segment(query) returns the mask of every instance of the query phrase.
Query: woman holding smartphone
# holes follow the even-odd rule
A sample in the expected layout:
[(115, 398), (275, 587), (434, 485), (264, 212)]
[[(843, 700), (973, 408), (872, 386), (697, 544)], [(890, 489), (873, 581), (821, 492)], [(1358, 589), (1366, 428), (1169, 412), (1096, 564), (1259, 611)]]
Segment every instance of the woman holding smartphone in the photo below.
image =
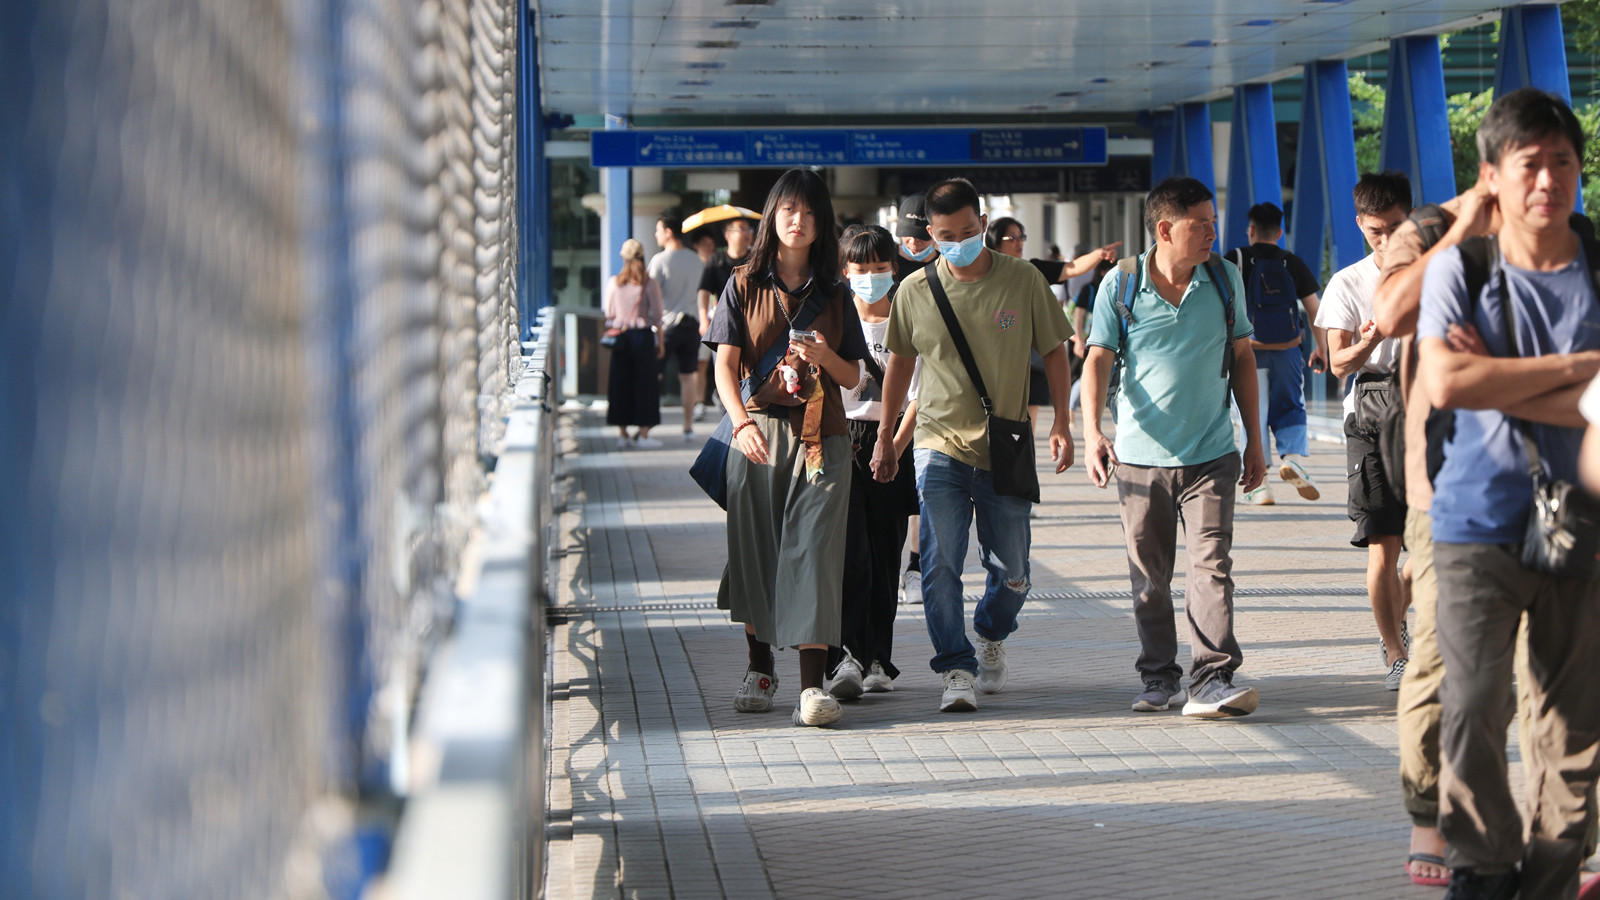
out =
[[(792, 717), (793, 724), (819, 726), (837, 721), (843, 715), (838, 702), (823, 690), (829, 645), (839, 644), (843, 567), (852, 460), (851, 444), (840, 389), (855, 387), (866, 345), (848, 289), (841, 282), (836, 226), (829, 193), (818, 174), (797, 168), (782, 175), (769, 194), (749, 258), (727, 283), (704, 342), (716, 352), (715, 373), (718, 393), (735, 426), (734, 448), (727, 465), (728, 563), (719, 592), (719, 605), (745, 626), (750, 664), (733, 702), (739, 712), (769, 711), (777, 684), (772, 646), (799, 648), (801, 696)], [(784, 346), (783, 361), (746, 396), (740, 385), (755, 373), (761, 358), (774, 346)]]

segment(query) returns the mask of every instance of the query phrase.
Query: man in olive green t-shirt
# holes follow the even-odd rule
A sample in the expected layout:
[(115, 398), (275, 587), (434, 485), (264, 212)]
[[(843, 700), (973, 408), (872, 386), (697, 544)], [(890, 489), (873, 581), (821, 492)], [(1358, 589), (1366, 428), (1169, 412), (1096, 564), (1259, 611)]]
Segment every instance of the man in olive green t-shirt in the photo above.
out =
[[(990, 474), (986, 415), (937, 305), (928, 278), (939, 278), (989, 393), (996, 418), (1025, 419), (1031, 349), (1043, 355), (1055, 412), (1049, 440), (1057, 474), (1073, 462), (1073, 443), (1067, 429), (1070, 380), (1065, 344), (1073, 330), (1040, 273), (1029, 263), (987, 250), (982, 243), (987, 225), (975, 188), (963, 178), (935, 184), (925, 195), (930, 234), (939, 247), (940, 262), (906, 277), (895, 296), (885, 342), (891, 354), (882, 391), (886, 408), (899, 408), (918, 357), (922, 358), (914, 455), (921, 508), (920, 544), (924, 608), (935, 653), (930, 666), (943, 677), (942, 712), (976, 709), (976, 689), (991, 694), (1002, 689), (1008, 676), (1003, 641), (1017, 626), (1016, 618), (1029, 589), (1030, 501), (995, 493)], [(973, 614), (978, 650), (966, 638), (961, 579), (974, 512), (977, 519), (981, 558), (988, 574), (984, 593)], [(882, 435), (872, 468), (878, 481), (892, 481), (897, 468), (890, 435)]]

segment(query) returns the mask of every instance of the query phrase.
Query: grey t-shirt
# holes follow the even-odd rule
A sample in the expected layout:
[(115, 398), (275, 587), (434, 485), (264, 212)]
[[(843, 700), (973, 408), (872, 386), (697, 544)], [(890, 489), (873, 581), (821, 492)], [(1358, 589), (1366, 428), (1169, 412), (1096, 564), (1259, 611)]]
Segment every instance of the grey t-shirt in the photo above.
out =
[(683, 317), (696, 317), (698, 313), (698, 291), (705, 264), (694, 251), (681, 248), (674, 250), (665, 250), (653, 256), (648, 265), (649, 275), (661, 286), (665, 323), (671, 325)]

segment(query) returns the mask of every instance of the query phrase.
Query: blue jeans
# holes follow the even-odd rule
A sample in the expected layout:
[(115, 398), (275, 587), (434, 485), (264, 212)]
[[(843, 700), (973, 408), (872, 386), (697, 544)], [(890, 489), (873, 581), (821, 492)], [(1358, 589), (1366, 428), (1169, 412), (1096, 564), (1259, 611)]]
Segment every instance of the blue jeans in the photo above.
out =
[(1031, 540), (1029, 500), (995, 494), (990, 473), (929, 449), (915, 449), (914, 456), (921, 513), (920, 538), (923, 601), (929, 636), (936, 652), (929, 665), (937, 673), (958, 669), (977, 672), (975, 651), (966, 634), (962, 579), (971, 523), (976, 512), (980, 559), (987, 572), (985, 590), (974, 613), (974, 631), (987, 640), (1003, 640), (1017, 628), (1017, 617), (1030, 587), (1029, 553)]
[(1298, 347), (1281, 350), (1257, 351), (1255, 355), (1257, 367), (1265, 370), (1267, 386), (1266, 409), (1262, 432), (1264, 450), (1271, 450), (1267, 437), (1269, 431), (1276, 444), (1278, 456), (1291, 454), (1308, 455), (1307, 421), (1304, 399), (1304, 358), (1302, 348)]

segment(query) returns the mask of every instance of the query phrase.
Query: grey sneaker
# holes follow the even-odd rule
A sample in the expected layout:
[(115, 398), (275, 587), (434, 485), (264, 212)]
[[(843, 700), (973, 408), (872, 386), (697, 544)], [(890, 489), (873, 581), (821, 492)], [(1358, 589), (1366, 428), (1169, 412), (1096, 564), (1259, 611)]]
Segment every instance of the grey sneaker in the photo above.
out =
[(1257, 690), (1250, 687), (1237, 687), (1232, 684), (1230, 674), (1220, 673), (1215, 675), (1200, 686), (1191, 688), (1189, 699), (1183, 709), (1183, 715), (1198, 718), (1222, 718), (1248, 715), (1257, 709), (1259, 697)]
[(942, 673), (943, 690), (940, 706), (940, 712), (975, 711), (977, 707), (973, 674), (960, 668)]
[(1003, 641), (991, 641), (977, 635), (976, 640), (978, 667), (975, 683), (978, 690), (988, 694), (997, 693), (1003, 689), (1008, 679), (1008, 668), (1006, 662), (1006, 653)]
[(874, 661), (863, 680), (863, 691), (870, 693), (893, 692), (895, 688), (893, 681), (887, 674), (879, 662)]
[(1181, 687), (1161, 679), (1147, 679), (1144, 684), (1145, 688), (1144, 692), (1137, 696), (1132, 704), (1132, 710), (1142, 712), (1167, 711), (1173, 703), (1183, 704), (1187, 699), (1187, 694)]
[(745, 677), (734, 698), (734, 709), (740, 712), (768, 712), (772, 706), (772, 700), (779, 679), (774, 675), (767, 675), (751, 670), (747, 670)]
[(819, 688), (808, 688), (803, 691), (798, 704), (792, 714), (791, 721), (795, 726), (826, 726), (838, 721), (842, 716), (842, 709), (838, 701)]
[(862, 670), (860, 664), (850, 653), (848, 648), (843, 648), (844, 657), (836, 667), (827, 692), (837, 699), (855, 699), (860, 697), (864, 690)]
[(1385, 688), (1390, 691), (1399, 691), (1408, 661), (1407, 657), (1402, 657), (1391, 666), (1384, 680)]

